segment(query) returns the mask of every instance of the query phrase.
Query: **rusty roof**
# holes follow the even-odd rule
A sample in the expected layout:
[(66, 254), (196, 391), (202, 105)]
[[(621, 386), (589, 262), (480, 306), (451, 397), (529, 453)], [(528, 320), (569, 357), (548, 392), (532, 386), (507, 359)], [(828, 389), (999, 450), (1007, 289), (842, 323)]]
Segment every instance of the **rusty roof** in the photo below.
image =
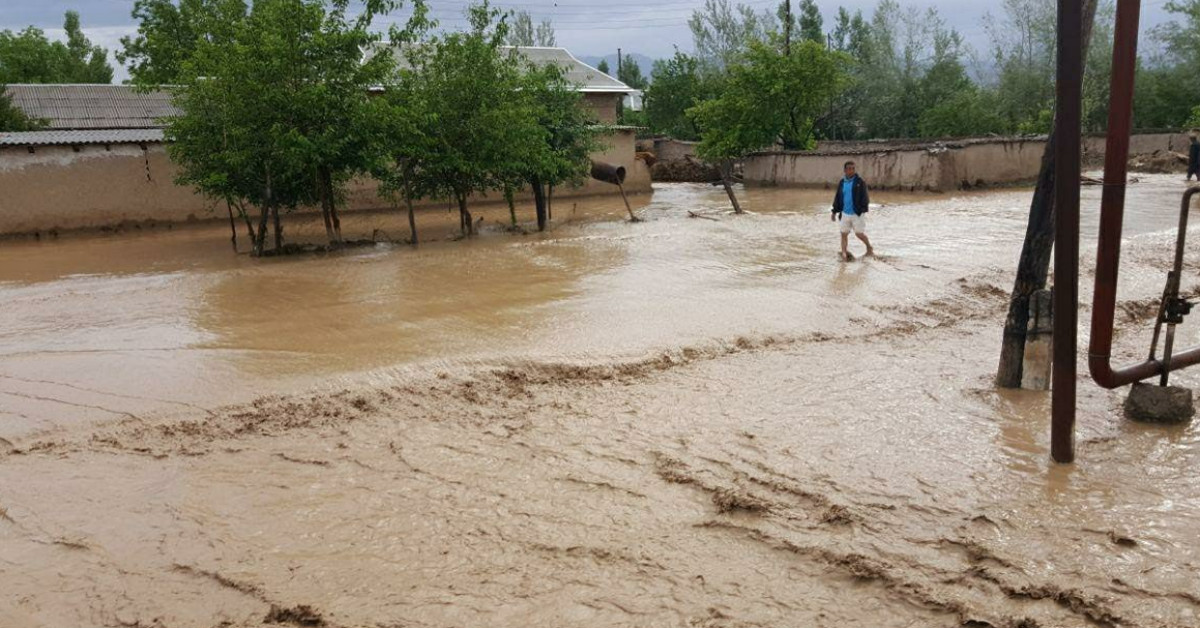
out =
[(7, 90), (13, 104), (31, 117), (45, 120), (50, 130), (111, 129), (152, 129), (165, 127), (163, 119), (180, 113), (172, 104), (170, 95), (163, 91), (146, 91), (124, 85), (73, 84), (9, 84)]
[(100, 129), (98, 130), (59, 130), (0, 133), (0, 146), (39, 146), (62, 145), (106, 144), (147, 144), (164, 142), (164, 132), (160, 129)]

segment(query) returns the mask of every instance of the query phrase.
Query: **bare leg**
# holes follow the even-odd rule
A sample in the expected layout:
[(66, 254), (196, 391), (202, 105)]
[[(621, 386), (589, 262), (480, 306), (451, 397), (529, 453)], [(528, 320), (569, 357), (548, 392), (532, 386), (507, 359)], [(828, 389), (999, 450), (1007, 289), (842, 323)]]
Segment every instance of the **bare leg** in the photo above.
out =
[(849, 260), (848, 245), (848, 241), (849, 233), (841, 233), (841, 259), (847, 261)]
[[(867, 248), (866, 257), (874, 257), (874, 251), (870, 241), (868, 237), (865, 233), (856, 233), (857, 238), (865, 244)], [(843, 236), (843, 242), (845, 243), (847, 237)]]

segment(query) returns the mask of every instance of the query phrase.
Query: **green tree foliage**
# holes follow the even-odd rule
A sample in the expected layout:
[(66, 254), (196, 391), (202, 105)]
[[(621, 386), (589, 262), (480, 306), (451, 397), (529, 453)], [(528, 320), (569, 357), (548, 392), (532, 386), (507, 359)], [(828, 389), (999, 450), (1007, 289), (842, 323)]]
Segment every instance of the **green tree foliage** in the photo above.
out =
[(530, 14), (525, 11), (519, 11), (514, 14), (506, 39), (507, 45), (530, 47), (536, 46), (543, 47), (556, 47), (556, 35), (551, 21), (546, 18), (535, 26)]
[(800, 4), (799, 25), (799, 34), (802, 39), (815, 42), (823, 45), (827, 43), (823, 27), (823, 18), (817, 5), (815, 0), (801, 0)]
[(436, 117), (436, 122), (425, 129), (434, 148), (415, 174), (415, 187), (425, 195), (457, 201), (463, 235), (473, 235), (475, 227), (468, 205), (471, 195), (512, 188), (521, 176), (526, 161), (542, 146), (546, 145), (548, 132), (537, 124), (536, 114), (527, 97), (518, 97), (521, 89), (527, 86), (521, 58), (516, 51), (504, 49), (509, 27), (501, 13), (484, 2), (469, 8), (470, 30), (436, 36), (422, 45), (408, 47), (406, 54), (412, 71), (408, 76), (417, 85), (418, 97)]
[(122, 49), (116, 55), (119, 62), (127, 66), (133, 83), (147, 86), (174, 84), (180, 80), (184, 64), (194, 53), (198, 45), (230, 42), (232, 24), (245, 15), (247, 8), (245, 0), (135, 0), (131, 15), (138, 23), (137, 35), (121, 38)]
[(740, 55), (746, 52), (751, 42), (762, 41), (778, 27), (778, 20), (769, 10), (758, 14), (749, 6), (741, 4), (734, 5), (728, 0), (705, 0), (704, 7), (693, 12), (688, 24), (692, 32), (696, 57), (706, 71), (718, 72), (735, 63)]
[(654, 132), (685, 140), (697, 140), (700, 136), (699, 130), (694, 121), (686, 112), (697, 104), (711, 97), (715, 91), (701, 74), (699, 60), (677, 50), (672, 58), (654, 61), (652, 80), (644, 96), (644, 103), (648, 126)]
[(19, 32), (8, 30), (0, 31), (0, 83), (85, 83), (106, 84), (112, 82), (113, 70), (107, 59), (108, 51), (101, 47), (92, 45), (88, 38), (83, 34), (78, 13), (67, 10), (64, 21), (67, 42), (50, 41), (42, 30), (31, 26)]
[(647, 86), (647, 81), (637, 61), (632, 59), (625, 59), (621, 61), (621, 66), (618, 70), (618, 80), (624, 83), (630, 87), (637, 90), (644, 90)]
[[(370, 140), (378, 128), (377, 108), (370, 103), (367, 88), (380, 83), (390, 73), (391, 55), (377, 55), (363, 62), (361, 52), (380, 39), (369, 27), (377, 13), (392, 8), (391, 2), (369, 2), (352, 18), (348, 12), (349, 0), (256, 0), (247, 12), (228, 24), (229, 40), (200, 40), (191, 54), (182, 63), (174, 99), (183, 113), (169, 124), (170, 154), (180, 169), (178, 181), (237, 208), (251, 236), (255, 254), (264, 254), (269, 222), (273, 228), (275, 251), (284, 248), (281, 212), (303, 205), (322, 204), (332, 245), (340, 241), (334, 202), (342, 184), (353, 174), (367, 170)], [(260, 209), (256, 227), (247, 211), (247, 205)]]
[[(810, 41), (793, 44), (789, 55), (781, 54), (778, 40), (771, 43), (751, 42), (743, 63), (731, 67), (727, 80), (719, 96), (697, 105), (688, 112), (701, 131), (701, 140), (696, 153), (708, 162), (720, 165), (728, 185), (732, 162), (754, 151), (777, 145), (790, 149), (803, 149), (812, 147), (814, 123), (830, 101), (844, 88), (847, 78), (844, 69), (848, 62), (843, 53), (826, 50), (824, 46)], [(736, 200), (726, 185), (737, 210)]]
[(1200, 103), (1200, 0), (1174, 0), (1163, 6), (1175, 19), (1155, 30), (1154, 37), (1159, 45), (1158, 50), (1142, 63), (1138, 75), (1138, 87), (1135, 103), (1135, 126), (1142, 128), (1176, 128), (1190, 117), (1192, 109)]
[(601, 73), (611, 76), (610, 72), (610, 68), (608, 63), (606, 59), (602, 59), (596, 67)]
[(19, 108), (12, 104), (11, 96), (6, 91), (5, 85), (0, 84), (0, 132), (17, 132), (38, 130), (45, 127), (44, 121), (30, 118)]

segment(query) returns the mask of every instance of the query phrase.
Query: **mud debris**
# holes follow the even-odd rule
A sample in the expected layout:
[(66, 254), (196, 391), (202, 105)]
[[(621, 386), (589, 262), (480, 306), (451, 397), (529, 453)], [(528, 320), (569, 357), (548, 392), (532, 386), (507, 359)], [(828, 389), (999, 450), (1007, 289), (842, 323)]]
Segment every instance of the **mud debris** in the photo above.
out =
[(263, 621), (267, 624), (287, 624), (306, 627), (324, 627), (328, 625), (320, 612), (311, 606), (307, 605), (299, 605), (292, 607), (283, 607), (272, 604)]

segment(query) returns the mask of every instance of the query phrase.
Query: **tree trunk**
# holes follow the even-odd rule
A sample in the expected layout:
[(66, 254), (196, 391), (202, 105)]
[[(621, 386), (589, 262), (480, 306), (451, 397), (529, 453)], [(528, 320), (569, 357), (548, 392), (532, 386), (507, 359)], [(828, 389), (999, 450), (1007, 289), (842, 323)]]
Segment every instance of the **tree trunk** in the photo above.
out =
[(732, 162), (725, 162), (720, 169), (723, 186), (730, 200), (736, 214), (744, 214), (732, 186)]
[(555, 186), (549, 184), (546, 197), (546, 212), (548, 221), (553, 221), (553, 198)]
[(518, 226), (518, 222), (515, 208), (514, 193), (513, 188), (505, 188), (504, 195), (510, 211), (510, 215), (511, 225), (514, 229)]
[(231, 231), (231, 241), (234, 252), (238, 252), (236, 229), (236, 224), (233, 213), (232, 204), (227, 198), (227, 207)]
[[(1057, 132), (1052, 129), (1045, 148), (1037, 184), (1031, 204), (1028, 224), (1005, 325), (1000, 358), (995, 384), (1001, 388), (1021, 388), (1031, 294), (1046, 288), (1055, 236), (1054, 226), (1055, 222), (1054, 192), (1056, 183), (1054, 174), (1055, 166), (1054, 151)], [(1082, 45), (1085, 65), (1097, 8), (1097, 0), (1085, 0)], [(1068, 185), (1078, 185), (1078, 182), (1063, 182)]]
[(272, 214), (274, 226), (274, 240), (275, 252), (278, 254), (282, 253), (283, 249), (283, 232), (278, 204), (272, 207)]
[(404, 183), (405, 190), (404, 192), (408, 215), (408, 220), (410, 228), (410, 244), (414, 246), (418, 245), (418, 235), (415, 217), (415, 213), (411, 185), (409, 180), (406, 176)]
[(261, 213), (257, 232), (255, 236), (254, 251), (254, 255), (260, 257), (264, 254), (265, 250), (266, 235), (268, 231), (268, 224), (271, 213), (271, 209), (269, 203), (260, 208)]
[(474, 235), (474, 226), (471, 214), (468, 209), (466, 194), (459, 194), (457, 198), (459, 207), (460, 219), (464, 235), (469, 237)]
[(321, 183), (324, 191), (324, 200), (328, 205), (328, 209), (333, 229), (333, 243), (337, 246), (341, 246), (344, 242), (341, 230), (340, 218), (337, 206), (337, 201), (332, 179), (332, 174), (328, 168), (320, 168)]
[(536, 214), (539, 231), (545, 231), (548, 218), (546, 192), (545, 188), (538, 177), (533, 177), (530, 181), (533, 190), (535, 201)]
[(328, 190), (324, 183), (324, 179), (319, 169), (316, 178), (316, 182), (323, 220), (327, 236), (327, 240), (331, 247), (336, 246), (336, 238), (333, 227), (331, 210)]

